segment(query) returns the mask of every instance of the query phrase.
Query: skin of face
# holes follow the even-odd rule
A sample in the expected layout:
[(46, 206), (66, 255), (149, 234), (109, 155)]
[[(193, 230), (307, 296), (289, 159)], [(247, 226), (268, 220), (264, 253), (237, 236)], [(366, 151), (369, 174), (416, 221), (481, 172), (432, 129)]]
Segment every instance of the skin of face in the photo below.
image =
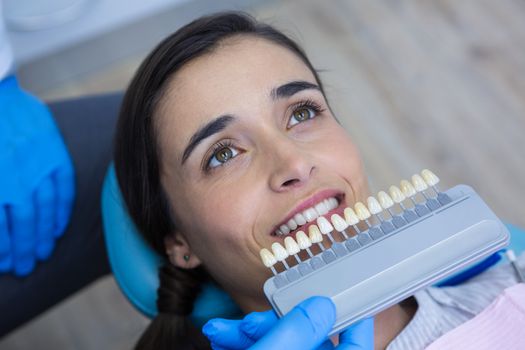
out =
[[(289, 50), (264, 39), (247, 36), (226, 39), (212, 52), (189, 62), (172, 77), (155, 116), (155, 122), (160, 150), (161, 181), (169, 200), (177, 229), (166, 241), (166, 250), (175, 257), (172, 262), (181, 267), (192, 267), (203, 264), (210, 274), (232, 297), (245, 312), (265, 310), (269, 308), (262, 289), (263, 283), (272, 273), (261, 262), (259, 252), (262, 248), (270, 248), (274, 241), (282, 242), (283, 238), (272, 234), (274, 228), (301, 203), (324, 190), (334, 190), (344, 194), (344, 201), (348, 206), (368, 196), (368, 187), (360, 154), (347, 133), (333, 116), (322, 93), (317, 88), (307, 88), (296, 91), (290, 96), (275, 97), (275, 89), (288, 83), (300, 81), (317, 85), (314, 75), (299, 57)], [(204, 125), (225, 114), (233, 119), (224, 129), (202, 140), (193, 150), (186, 160), (182, 161), (184, 151), (193, 135)], [(232, 157), (221, 163), (219, 160), (225, 153)], [(308, 115), (300, 121), (292, 115)], [(181, 255), (190, 255), (189, 261), (181, 260)]]

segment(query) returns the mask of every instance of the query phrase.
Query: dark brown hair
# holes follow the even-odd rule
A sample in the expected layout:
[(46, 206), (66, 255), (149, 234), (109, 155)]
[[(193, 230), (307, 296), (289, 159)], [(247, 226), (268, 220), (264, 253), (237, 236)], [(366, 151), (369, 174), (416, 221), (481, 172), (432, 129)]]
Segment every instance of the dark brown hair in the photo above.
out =
[[(186, 25), (164, 40), (151, 52), (138, 69), (125, 94), (117, 126), (114, 161), (118, 182), (129, 213), (140, 232), (159, 254), (165, 256), (164, 237), (175, 231), (176, 223), (173, 221), (168, 200), (163, 190), (160, 179), (159, 149), (157, 141), (154, 118), (169, 80), (178, 70), (191, 60), (213, 52), (221, 41), (234, 36), (247, 35), (265, 39), (282, 46), (293, 52), (307, 65), (314, 75), (323, 92), (321, 81), (302, 49), (293, 41), (282, 33), (270, 26), (259, 22), (247, 14), (236, 12), (228, 12), (202, 17)], [(157, 302), (158, 314), (136, 345), (136, 349), (208, 349), (209, 345), (198, 330), (191, 323), (187, 317), (192, 312), (194, 301), (200, 290), (201, 284), (208, 279), (204, 270), (200, 268), (189, 270), (178, 268), (167, 262), (160, 270), (160, 284)]]

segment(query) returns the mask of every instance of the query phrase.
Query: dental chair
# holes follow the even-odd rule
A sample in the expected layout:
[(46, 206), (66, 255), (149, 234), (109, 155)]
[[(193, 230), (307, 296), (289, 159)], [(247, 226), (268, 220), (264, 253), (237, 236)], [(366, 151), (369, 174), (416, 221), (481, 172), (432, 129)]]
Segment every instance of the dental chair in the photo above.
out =
[[(114, 167), (110, 166), (105, 179), (102, 196), (102, 212), (108, 256), (114, 276), (121, 290), (134, 307), (149, 318), (153, 318), (157, 313), (156, 302), (159, 283), (158, 270), (164, 259), (148, 246), (137, 231), (126, 212), (115, 175)], [(196, 326), (202, 326), (208, 319), (216, 317), (235, 318), (241, 317), (241, 312), (228, 295), (216, 286), (210, 284), (205, 286), (196, 301), (191, 317)], [(499, 263), (501, 259), (499, 252), (437, 284), (439, 286), (448, 286), (458, 284)], [(511, 243), (509, 247), (518, 254), (525, 250), (525, 232), (517, 227), (510, 224), (506, 224), (511, 234)]]

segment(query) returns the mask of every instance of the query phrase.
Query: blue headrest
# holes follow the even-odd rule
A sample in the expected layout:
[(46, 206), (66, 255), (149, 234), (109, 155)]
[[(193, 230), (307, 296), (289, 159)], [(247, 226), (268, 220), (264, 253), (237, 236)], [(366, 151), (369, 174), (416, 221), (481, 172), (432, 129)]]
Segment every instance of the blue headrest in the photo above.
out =
[[(156, 302), (159, 283), (158, 274), (158, 269), (164, 262), (164, 258), (158, 255), (146, 242), (138, 232), (126, 211), (116, 178), (113, 165), (111, 165), (106, 175), (102, 193), (102, 213), (106, 244), (110, 263), (114, 276), (123, 293), (138, 310), (148, 317), (153, 318), (157, 313)], [(226, 293), (213, 284), (208, 284), (203, 287), (203, 291), (196, 300), (191, 318), (196, 325), (201, 326), (209, 319), (215, 317), (224, 317), (233, 318), (239, 316), (240, 312), (238, 308)]]
[[(164, 261), (143, 239), (131, 221), (125, 209), (115, 175), (114, 168), (110, 166), (105, 179), (102, 196), (102, 212), (107, 249), (110, 263), (116, 280), (124, 294), (137, 309), (150, 318), (154, 317), (157, 313), (156, 305), (157, 291), (159, 284), (158, 269)], [(226, 293), (213, 284), (207, 284), (195, 304), (192, 319), (196, 325), (201, 326), (209, 319), (215, 317), (235, 318), (241, 315), (239, 309)], [(463, 271), (438, 285), (452, 285), (457, 284), (483, 271), (496, 263), (500, 260), (500, 255), (496, 254)], [(507, 223), (507, 227), (511, 233), (511, 242), (510, 246), (517, 254), (525, 250), (525, 231)]]

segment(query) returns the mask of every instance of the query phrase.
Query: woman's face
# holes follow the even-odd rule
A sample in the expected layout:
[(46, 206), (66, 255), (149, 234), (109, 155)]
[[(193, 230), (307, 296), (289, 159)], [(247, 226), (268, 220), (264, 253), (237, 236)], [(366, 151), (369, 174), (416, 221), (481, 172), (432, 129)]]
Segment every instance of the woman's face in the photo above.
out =
[(245, 311), (266, 308), (261, 286), (272, 273), (261, 263), (259, 251), (276, 241), (283, 242), (283, 236), (275, 235), (275, 230), (294, 216), (330, 197), (336, 197), (339, 207), (335, 210), (342, 212), (344, 207), (366, 197), (368, 189), (359, 153), (347, 134), (332, 115), (311, 71), (292, 51), (263, 39), (246, 36), (227, 39), (212, 53), (194, 60), (185, 66), (171, 79), (156, 116), (156, 124), (161, 152), (161, 180), (173, 209), (178, 232), (173, 234), (189, 244), (191, 256), (197, 257), (215, 279), (226, 289)]

